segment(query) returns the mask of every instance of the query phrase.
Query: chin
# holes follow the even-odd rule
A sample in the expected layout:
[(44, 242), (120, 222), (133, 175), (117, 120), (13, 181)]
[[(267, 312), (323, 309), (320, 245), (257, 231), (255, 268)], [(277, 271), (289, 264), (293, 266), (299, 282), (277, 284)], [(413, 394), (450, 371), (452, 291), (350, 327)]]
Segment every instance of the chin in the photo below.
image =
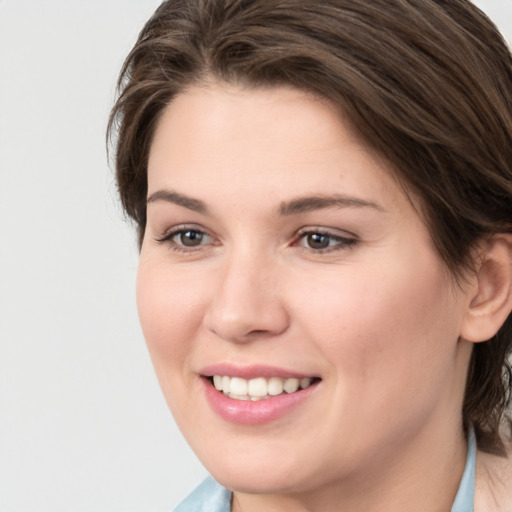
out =
[(242, 470), (240, 466), (227, 469), (217, 468), (210, 472), (214, 479), (229, 490), (242, 493), (251, 494), (286, 494), (295, 492), (299, 489), (306, 490), (304, 483), (299, 475), (291, 474), (287, 471), (266, 471), (262, 468), (258, 468), (244, 467)]
[(242, 451), (240, 456), (230, 457), (225, 451), (223, 457), (216, 458), (201, 459), (206, 468), (216, 481), (231, 491), (250, 494), (293, 494), (311, 490), (324, 484), (319, 478), (325, 479), (326, 474), (323, 468), (315, 468), (312, 461), (299, 460), (292, 457), (286, 458), (287, 450), (282, 452), (285, 456), (276, 459), (275, 454), (271, 458), (268, 453), (252, 453), (245, 456)]

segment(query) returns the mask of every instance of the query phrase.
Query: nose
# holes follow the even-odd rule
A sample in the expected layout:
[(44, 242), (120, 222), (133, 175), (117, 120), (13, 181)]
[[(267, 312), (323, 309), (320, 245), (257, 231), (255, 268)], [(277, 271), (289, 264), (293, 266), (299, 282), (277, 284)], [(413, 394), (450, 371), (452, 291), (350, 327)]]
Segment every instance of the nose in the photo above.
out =
[(270, 258), (266, 259), (253, 253), (234, 255), (225, 261), (216, 278), (211, 301), (205, 313), (204, 319), (205, 327), (223, 339), (233, 342), (245, 342), (256, 339), (273, 337), (283, 333), (288, 328), (290, 319), (280, 291), (278, 265)]

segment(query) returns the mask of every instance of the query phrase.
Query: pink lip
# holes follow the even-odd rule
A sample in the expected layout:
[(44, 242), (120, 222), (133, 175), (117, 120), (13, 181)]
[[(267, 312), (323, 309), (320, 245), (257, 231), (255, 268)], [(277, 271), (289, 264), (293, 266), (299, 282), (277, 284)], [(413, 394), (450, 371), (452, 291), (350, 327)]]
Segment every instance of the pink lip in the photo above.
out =
[(273, 377), (288, 378), (297, 378), (314, 377), (313, 375), (309, 375), (271, 366), (263, 365), (237, 366), (226, 363), (222, 363), (218, 364), (214, 364), (203, 368), (200, 372), (201, 375), (208, 377), (216, 375), (224, 376), (237, 377), (247, 379), (262, 377), (269, 378)]
[(210, 379), (202, 377), (201, 379), (206, 398), (210, 406), (215, 413), (223, 419), (228, 422), (241, 425), (259, 425), (272, 422), (281, 418), (304, 403), (308, 399), (318, 386), (319, 382), (314, 383), (306, 389), (300, 390), (290, 394), (285, 393), (262, 400), (257, 401), (241, 400), (232, 399), (226, 396), (215, 388)]

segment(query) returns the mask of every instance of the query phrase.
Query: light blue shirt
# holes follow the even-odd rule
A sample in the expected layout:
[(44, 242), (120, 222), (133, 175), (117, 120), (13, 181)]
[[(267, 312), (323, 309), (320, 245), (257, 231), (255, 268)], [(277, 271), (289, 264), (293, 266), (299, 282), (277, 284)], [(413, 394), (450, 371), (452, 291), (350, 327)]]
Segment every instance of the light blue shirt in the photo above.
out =
[[(175, 508), (174, 512), (230, 512), (231, 492), (226, 489), (216, 482), (212, 477), (208, 477), (183, 501)], [(461, 481), (451, 512), (474, 512), (474, 506), (475, 466), (476, 458), (476, 443), (474, 433), (471, 431), (469, 435), (468, 444), (468, 454), (465, 469)]]
[(174, 509), (174, 512), (230, 512), (231, 506), (231, 492), (226, 489), (216, 482), (212, 477), (208, 477), (184, 500)]
[(474, 512), (474, 507), (475, 474), (476, 462), (476, 441), (473, 429), (470, 429), (468, 440), (468, 451), (466, 464), (461, 481), (451, 512)]

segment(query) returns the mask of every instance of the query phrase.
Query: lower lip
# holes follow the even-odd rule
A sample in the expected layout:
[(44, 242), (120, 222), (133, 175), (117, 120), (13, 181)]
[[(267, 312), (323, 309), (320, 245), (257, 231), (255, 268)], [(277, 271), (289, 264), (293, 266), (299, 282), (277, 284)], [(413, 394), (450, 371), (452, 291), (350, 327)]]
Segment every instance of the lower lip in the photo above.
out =
[(203, 385), (207, 400), (214, 412), (226, 421), (237, 424), (246, 425), (255, 425), (268, 423), (280, 419), (302, 404), (309, 398), (316, 388), (318, 383), (313, 384), (307, 388), (290, 394), (285, 393), (258, 401), (242, 400), (233, 399), (226, 396), (215, 388), (209, 379), (202, 378)]

